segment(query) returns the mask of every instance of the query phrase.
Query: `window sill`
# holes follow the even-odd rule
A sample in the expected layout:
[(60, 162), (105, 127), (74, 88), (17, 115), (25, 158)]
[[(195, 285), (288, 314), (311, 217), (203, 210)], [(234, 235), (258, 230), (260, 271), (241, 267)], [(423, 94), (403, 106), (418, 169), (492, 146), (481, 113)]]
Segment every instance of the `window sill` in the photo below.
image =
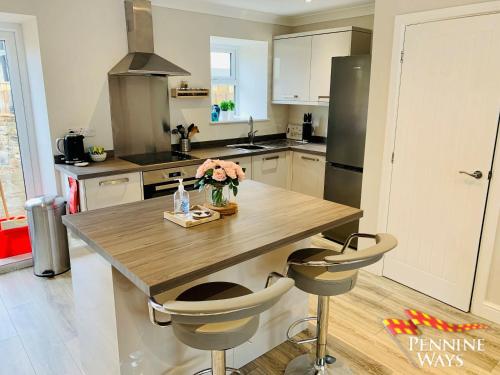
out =
[[(212, 125), (225, 124), (244, 124), (248, 123), (248, 119), (234, 119), (232, 120), (218, 121), (216, 122), (212, 121), (208, 122)], [(265, 122), (270, 121), (270, 119), (266, 119), (268, 118), (264, 119), (253, 119), (254, 122)]]

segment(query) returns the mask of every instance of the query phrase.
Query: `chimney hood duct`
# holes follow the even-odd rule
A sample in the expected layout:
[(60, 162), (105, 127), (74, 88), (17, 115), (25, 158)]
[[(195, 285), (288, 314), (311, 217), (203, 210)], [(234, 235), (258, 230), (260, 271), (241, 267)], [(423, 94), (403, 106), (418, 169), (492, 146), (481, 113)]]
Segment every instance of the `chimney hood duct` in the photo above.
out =
[(153, 34), (153, 26), (150, 0), (125, 0), (125, 9), (127, 29), (128, 45), (129, 52), (119, 63), (114, 66), (108, 74), (114, 76), (118, 75), (125, 76), (185, 76), (191, 74), (185, 70), (154, 53)]

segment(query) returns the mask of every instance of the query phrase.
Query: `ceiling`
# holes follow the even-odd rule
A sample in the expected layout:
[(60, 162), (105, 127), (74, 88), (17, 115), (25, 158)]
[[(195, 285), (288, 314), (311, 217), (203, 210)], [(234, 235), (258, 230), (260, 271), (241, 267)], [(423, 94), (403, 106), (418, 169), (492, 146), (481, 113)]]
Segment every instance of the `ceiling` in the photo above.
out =
[(210, 4), (221, 5), (248, 10), (263, 12), (281, 16), (295, 16), (321, 12), (325, 10), (331, 10), (337, 8), (345, 8), (373, 3), (373, 0), (311, 0), (311, 2), (307, 2), (304, 0), (243, 0), (202, 0), (205, 2)]
[(304, 0), (151, 0), (153, 5), (182, 10), (208, 14), (283, 25), (293, 26), (344, 18), (372, 15), (374, 10), (374, 0), (312, 0), (308, 2)]

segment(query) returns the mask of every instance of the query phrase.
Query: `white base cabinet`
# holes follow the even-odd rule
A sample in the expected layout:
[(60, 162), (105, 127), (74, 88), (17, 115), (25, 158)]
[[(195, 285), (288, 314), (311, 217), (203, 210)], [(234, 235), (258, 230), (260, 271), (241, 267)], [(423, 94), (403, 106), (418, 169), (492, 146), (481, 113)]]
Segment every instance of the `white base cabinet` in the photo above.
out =
[(91, 179), (83, 180), (81, 186), (85, 195), (86, 210), (90, 210), (139, 201), (143, 199), (141, 173), (130, 173), (97, 178)]
[(245, 169), (245, 173), (246, 179), (252, 179), (252, 159), (251, 155), (246, 157), (242, 157), (233, 159), (229, 159), (232, 161), (241, 166), (241, 167)]
[[(143, 192), (142, 175), (139, 171), (134, 173), (129, 173), (89, 179), (79, 180), (79, 189), (80, 211), (84, 211), (119, 205), (143, 200)], [(61, 174), (61, 183), (64, 197), (69, 201), (69, 189), (68, 176)]]
[(288, 188), (289, 164), (289, 159), (287, 150), (282, 152), (270, 153), (260, 155), (252, 156), (252, 179), (270, 185), (283, 188)]
[(325, 174), (325, 157), (306, 153), (294, 152), (293, 155), (292, 167), (291, 190), (297, 192), (323, 199)]

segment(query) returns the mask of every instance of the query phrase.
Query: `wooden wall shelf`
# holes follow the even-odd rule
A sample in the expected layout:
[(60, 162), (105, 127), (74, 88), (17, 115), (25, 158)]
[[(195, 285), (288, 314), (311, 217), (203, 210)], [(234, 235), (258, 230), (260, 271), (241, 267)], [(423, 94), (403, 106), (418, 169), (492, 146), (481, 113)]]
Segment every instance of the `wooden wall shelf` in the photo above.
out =
[(190, 89), (172, 88), (171, 91), (171, 97), (174, 98), (201, 98), (208, 97), (209, 95), (210, 90), (208, 89)]

